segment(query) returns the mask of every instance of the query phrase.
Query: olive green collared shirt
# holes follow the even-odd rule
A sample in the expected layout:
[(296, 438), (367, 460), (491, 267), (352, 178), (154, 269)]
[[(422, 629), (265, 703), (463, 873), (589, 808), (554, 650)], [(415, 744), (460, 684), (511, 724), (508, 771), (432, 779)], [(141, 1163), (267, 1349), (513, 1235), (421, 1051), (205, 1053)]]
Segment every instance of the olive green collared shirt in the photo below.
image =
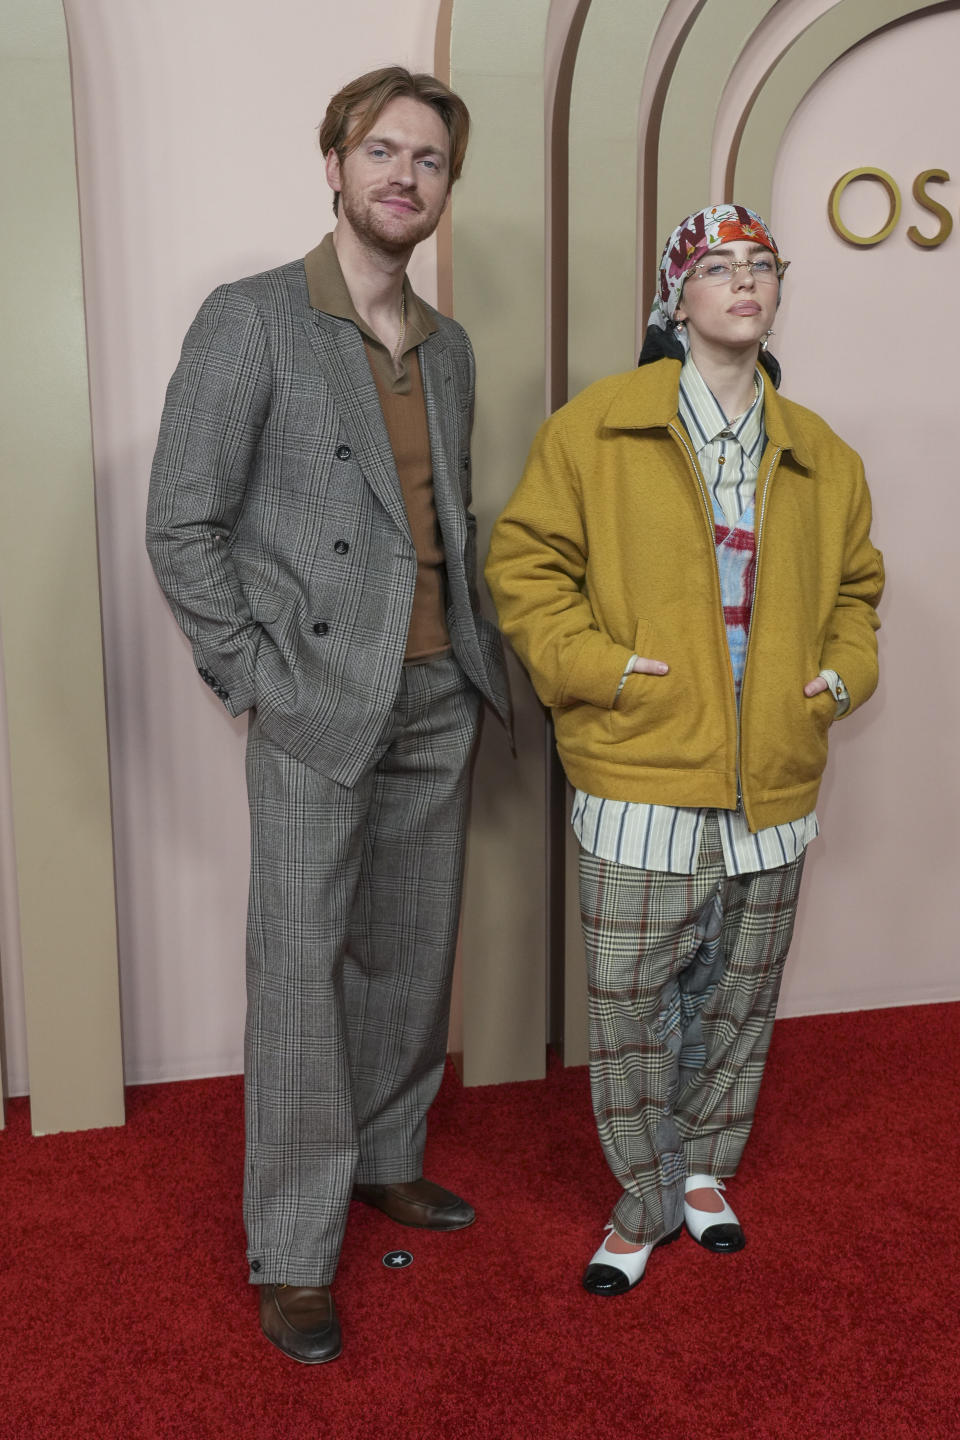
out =
[(429, 433), (417, 347), (437, 328), (432, 316), (415, 294), (406, 276), (403, 282), (405, 328), (401, 346), (395, 357), (358, 314), (340, 267), (331, 233), (304, 260), (310, 305), (323, 312), (352, 322), (359, 330), (378, 393), (416, 551), (418, 570), (405, 657), (407, 661), (423, 660), (450, 649), (445, 617), (446, 603), (445, 557), (435, 507)]

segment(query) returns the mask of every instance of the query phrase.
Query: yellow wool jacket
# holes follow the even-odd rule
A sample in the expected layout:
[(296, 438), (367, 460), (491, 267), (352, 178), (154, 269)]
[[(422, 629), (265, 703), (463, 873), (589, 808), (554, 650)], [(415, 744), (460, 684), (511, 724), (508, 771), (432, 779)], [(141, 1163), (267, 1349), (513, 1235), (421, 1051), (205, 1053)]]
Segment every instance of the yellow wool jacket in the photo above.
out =
[[(678, 806), (737, 808), (739, 790), (751, 830), (800, 818), (815, 807), (836, 703), (829, 692), (807, 699), (802, 686), (827, 667), (840, 674), (850, 694), (850, 714), (871, 695), (877, 683), (876, 606), (883, 588), (883, 559), (870, 540), (871, 505), (860, 458), (817, 415), (764, 387), (767, 444), (757, 477), (755, 590), (739, 716), (725, 630), (709, 494), (678, 412), (679, 361), (665, 359), (594, 384), (548, 419), (537, 435), (521, 482), (495, 527), (486, 572), (502, 627), (525, 665), (540, 699), (552, 709), (559, 754), (571, 784), (601, 797)], [(622, 674), (633, 653), (667, 662), (668, 675)]]

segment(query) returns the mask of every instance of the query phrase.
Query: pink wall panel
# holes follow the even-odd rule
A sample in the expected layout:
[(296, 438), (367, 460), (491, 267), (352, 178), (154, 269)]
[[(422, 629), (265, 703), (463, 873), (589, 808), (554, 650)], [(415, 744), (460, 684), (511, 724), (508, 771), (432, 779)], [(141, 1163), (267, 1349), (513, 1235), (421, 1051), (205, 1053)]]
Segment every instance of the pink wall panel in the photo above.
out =
[[(784, 392), (818, 411), (864, 455), (875, 504), (875, 540), (885, 552), (889, 589), (882, 610), (882, 678), (878, 694), (866, 709), (833, 731), (832, 762), (819, 808), (824, 835), (810, 850), (806, 890), (784, 997), (786, 1014), (957, 997), (960, 990), (953, 923), (960, 843), (956, 822), (960, 791), (956, 736), (960, 680), (960, 581), (956, 558), (960, 510), (954, 430), (957, 422), (956, 337), (960, 330), (960, 228), (936, 249), (921, 249), (906, 237), (911, 222), (930, 235), (938, 226), (910, 197), (914, 176), (937, 165), (954, 177), (937, 192), (957, 220), (960, 209), (960, 106), (955, 81), (955, 58), (960, 48), (960, 12), (930, 14), (865, 42), (829, 70), (798, 108), (778, 153), (772, 219), (778, 240), (793, 263), (773, 347), (784, 364)], [(886, 242), (867, 250), (841, 242), (827, 223), (827, 196), (838, 177), (860, 165), (876, 165), (894, 175), (904, 196), (901, 223)], [(843, 198), (843, 220), (861, 235), (877, 231), (888, 210), (881, 187), (859, 182)]]
[[(313, 129), (331, 92), (350, 75), (392, 60), (431, 69), (438, 0), (359, 0), (347, 9), (281, 0), (268, 13), (253, 0), (147, 0), (122, 8), (106, 0), (66, 0), (74, 76), (104, 601), (127, 1072), (131, 1082), (237, 1070), (240, 1066), (247, 825), (242, 776), (243, 732), (199, 681), (151, 574), (141, 540), (147, 478), (165, 384), (196, 306), (214, 283), (304, 253), (330, 225), (330, 210)], [(887, 555), (890, 591), (883, 612), (883, 681), (872, 705), (834, 732), (833, 762), (820, 807), (824, 834), (814, 847), (784, 1002), (786, 1013), (954, 997), (958, 988), (949, 943), (960, 779), (953, 738), (957, 708), (958, 599), (953, 534), (960, 518), (950, 438), (954, 410), (952, 341), (960, 326), (960, 224), (941, 248), (923, 251), (905, 237), (910, 221), (932, 228), (909, 195), (917, 171), (940, 165), (957, 177), (942, 189), (955, 218), (960, 218), (960, 117), (950, 60), (960, 44), (960, 14), (936, 13), (866, 43), (832, 68), (798, 109), (779, 151), (771, 219), (794, 266), (774, 345), (784, 364), (786, 393), (822, 412), (865, 456), (876, 502), (877, 538)], [(904, 215), (896, 234), (873, 251), (846, 247), (826, 224), (826, 196), (843, 171), (869, 162), (891, 171), (904, 193)], [(855, 186), (843, 204), (847, 221), (868, 229), (882, 197)], [(435, 294), (434, 251), (425, 248), (414, 261), (414, 281), (429, 299)]]
[[(108, 703), (117, 852), (123, 1015), (127, 1078), (132, 1082), (241, 1069), (247, 822), (242, 770), (244, 724), (231, 721), (194, 672), (191, 657), (160, 596), (143, 548), (143, 523), (149, 467), (165, 388), (186, 328), (203, 297), (215, 284), (304, 254), (333, 223), (315, 132), (331, 93), (355, 74), (391, 61), (430, 70), (438, 0), (358, 0), (346, 7), (282, 0), (267, 8), (255, 0), (150, 0), (119, 6), (111, 0), (66, 0), (74, 82), (103, 586)], [(425, 246), (411, 270), (422, 293), (435, 294), (434, 256)]]

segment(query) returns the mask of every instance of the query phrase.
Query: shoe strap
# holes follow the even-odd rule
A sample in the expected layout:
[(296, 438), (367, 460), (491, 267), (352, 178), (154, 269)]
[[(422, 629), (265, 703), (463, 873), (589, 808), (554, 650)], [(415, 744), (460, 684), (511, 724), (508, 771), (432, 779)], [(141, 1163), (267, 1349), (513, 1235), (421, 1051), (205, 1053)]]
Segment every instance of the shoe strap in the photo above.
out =
[(685, 1193), (699, 1188), (711, 1188), (722, 1192), (726, 1188), (723, 1180), (708, 1174), (698, 1173), (687, 1176), (685, 1180)]
[[(627, 1258), (638, 1252), (616, 1252), (607, 1250), (606, 1241), (608, 1234), (616, 1233), (614, 1223), (611, 1221), (604, 1225), (604, 1239), (600, 1248), (603, 1253), (610, 1256), (613, 1259), (617, 1258), (622, 1259)], [(636, 1244), (638, 1242), (630, 1242), (628, 1241), (624, 1243)], [(643, 1248), (642, 1244), (637, 1248)]]

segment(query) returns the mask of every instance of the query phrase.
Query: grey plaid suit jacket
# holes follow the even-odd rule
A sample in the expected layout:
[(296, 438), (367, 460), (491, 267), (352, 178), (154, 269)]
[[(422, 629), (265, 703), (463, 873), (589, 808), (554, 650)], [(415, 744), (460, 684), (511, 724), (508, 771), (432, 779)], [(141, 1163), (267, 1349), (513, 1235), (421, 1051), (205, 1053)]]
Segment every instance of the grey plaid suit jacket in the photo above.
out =
[[(205, 301), (186, 338), (181, 358), (168, 389), (150, 483), (146, 544), (159, 582), (192, 646), (198, 670), (234, 716), (256, 705), (262, 729), (286, 751), (340, 784), (352, 785), (368, 766), (398, 692), (417, 571), (416, 554), (374, 381), (355, 325), (310, 307), (304, 263), (296, 262), (219, 288)], [(436, 314), (437, 329), (419, 347), (433, 462), (435, 502), (446, 555), (451, 643), (463, 670), (507, 725), (509, 702), (499, 631), (478, 611), (469, 441), (475, 369), (469, 340), (459, 324)]]

